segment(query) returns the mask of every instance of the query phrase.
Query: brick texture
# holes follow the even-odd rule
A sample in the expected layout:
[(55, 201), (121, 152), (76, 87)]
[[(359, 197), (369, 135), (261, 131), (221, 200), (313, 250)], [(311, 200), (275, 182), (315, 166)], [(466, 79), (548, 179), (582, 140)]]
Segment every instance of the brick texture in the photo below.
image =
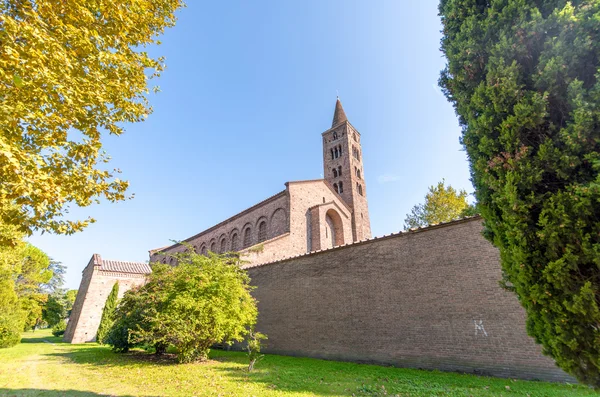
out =
[(381, 238), (248, 269), (258, 302), (259, 311), (258, 330), (269, 335), (265, 351), (270, 353), (420, 368), (467, 372), (494, 376), (551, 380), (572, 380), (541, 353), (541, 349), (525, 332), (525, 315), (515, 296), (499, 287), (498, 282), (501, 277), (498, 251), (481, 236), (482, 225), (479, 217), (413, 232)]
[(84, 270), (82, 279), (65, 333), (63, 340), (70, 343), (82, 343), (95, 341), (103, 310), (110, 291), (115, 283), (119, 282), (119, 299), (130, 289), (145, 283), (145, 274), (136, 273), (148, 267), (146, 264), (137, 264), (135, 273), (120, 272), (112, 270), (114, 266), (107, 266), (108, 270), (103, 270), (101, 256), (95, 253)]

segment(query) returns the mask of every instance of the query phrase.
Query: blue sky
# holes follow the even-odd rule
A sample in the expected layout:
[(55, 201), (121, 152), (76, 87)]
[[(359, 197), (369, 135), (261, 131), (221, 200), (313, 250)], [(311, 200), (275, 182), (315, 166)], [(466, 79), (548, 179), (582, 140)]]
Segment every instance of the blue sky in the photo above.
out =
[(134, 199), (116, 204), (108, 203), (71, 211), (72, 217), (94, 216), (98, 222), (74, 236), (36, 235), (30, 241), (67, 266), (67, 287), (78, 288), (81, 272), (94, 252), (107, 259), (147, 261), (148, 250), (191, 236), (284, 189), (285, 181), (322, 178), (321, 133), (330, 127), (337, 90), (350, 122), (361, 132), (365, 175), (373, 235), (377, 236), (401, 230), (405, 216), (415, 204), (422, 201), (428, 187), (444, 178), (452, 186), (472, 192), (466, 155), (459, 143), (460, 128), (452, 108), (437, 87), (437, 79), (445, 61), (439, 47), (441, 25), (437, 13), (437, 1), (372, 1), (229, 1), (207, 2), (192, 1), (178, 13), (179, 21), (162, 38), (163, 44), (152, 52), (166, 57), (167, 70), (157, 82), (162, 91), (149, 97), (155, 112), (145, 122), (127, 126), (125, 135), (105, 138), (105, 148), (113, 159), (111, 166), (122, 169), (124, 178), (130, 181)]

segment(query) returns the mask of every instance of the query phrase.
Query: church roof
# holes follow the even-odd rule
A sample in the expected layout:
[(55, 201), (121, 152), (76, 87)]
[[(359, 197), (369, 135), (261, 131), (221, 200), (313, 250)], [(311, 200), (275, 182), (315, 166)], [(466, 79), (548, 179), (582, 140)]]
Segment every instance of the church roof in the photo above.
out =
[(102, 259), (100, 267), (103, 271), (117, 272), (135, 274), (148, 274), (152, 272), (151, 268), (148, 263), (135, 262), (131, 262), (111, 260), (106, 260)]
[(339, 98), (340, 97), (338, 97), (336, 102), (334, 115), (332, 123), (332, 127), (333, 127), (344, 121), (348, 120)]

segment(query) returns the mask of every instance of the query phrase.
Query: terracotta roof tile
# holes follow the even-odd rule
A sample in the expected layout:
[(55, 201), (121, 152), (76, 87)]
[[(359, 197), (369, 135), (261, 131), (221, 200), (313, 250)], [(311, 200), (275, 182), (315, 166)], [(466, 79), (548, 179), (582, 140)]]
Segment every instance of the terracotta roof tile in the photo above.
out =
[(102, 259), (101, 270), (108, 271), (125, 273), (138, 274), (148, 274), (152, 272), (150, 265), (146, 263), (134, 262), (130, 262), (110, 260), (106, 260)]

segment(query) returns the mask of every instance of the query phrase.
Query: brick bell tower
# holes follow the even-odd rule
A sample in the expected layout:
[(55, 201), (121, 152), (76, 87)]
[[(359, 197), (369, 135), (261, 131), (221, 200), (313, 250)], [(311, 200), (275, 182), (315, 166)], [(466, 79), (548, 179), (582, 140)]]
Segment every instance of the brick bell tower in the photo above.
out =
[(336, 103), (333, 120), (331, 128), (322, 133), (323, 141), (323, 154), (324, 178), (353, 210), (352, 219), (353, 241), (359, 241), (364, 239), (371, 238), (371, 233), (366, 188), (362, 158), (361, 138), (360, 134), (350, 123), (347, 118), (338, 96)]

